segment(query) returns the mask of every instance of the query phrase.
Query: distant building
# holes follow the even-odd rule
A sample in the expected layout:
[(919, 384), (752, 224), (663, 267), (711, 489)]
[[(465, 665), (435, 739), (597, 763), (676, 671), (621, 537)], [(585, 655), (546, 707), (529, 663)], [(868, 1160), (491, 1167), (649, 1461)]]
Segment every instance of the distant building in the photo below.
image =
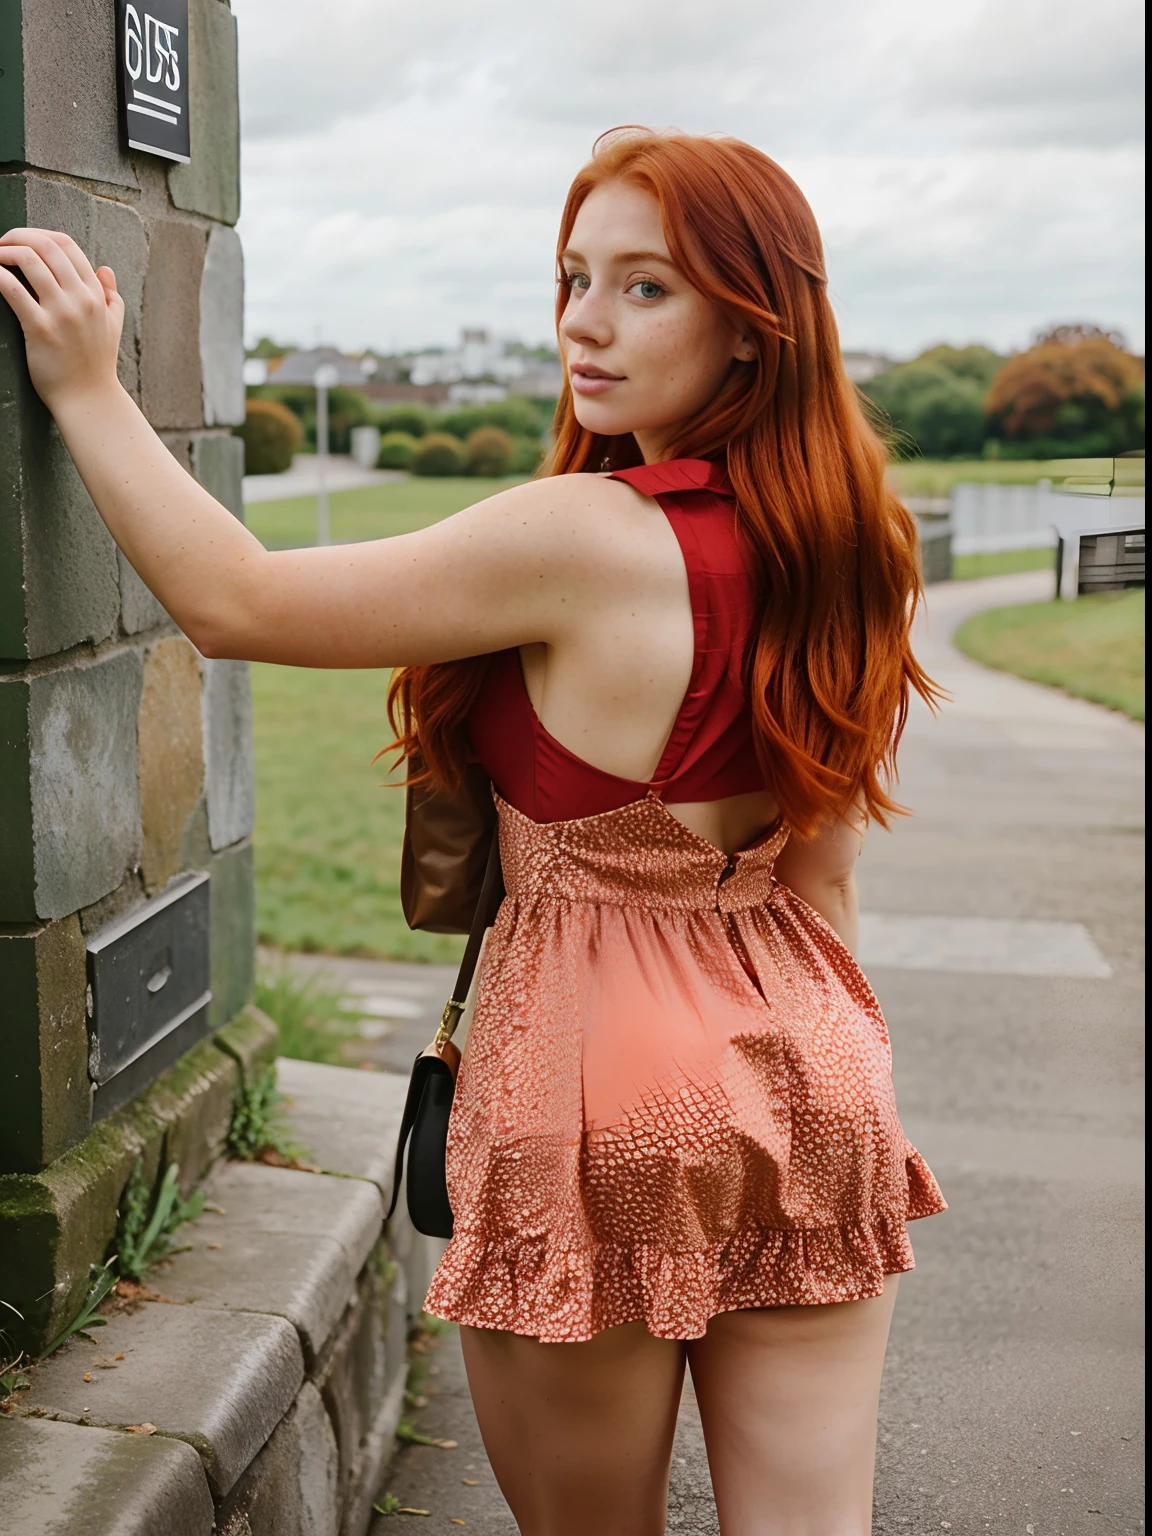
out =
[(860, 351), (846, 351), (841, 354), (845, 369), (850, 380), (858, 385), (867, 383), (893, 366), (893, 359), (883, 354)]

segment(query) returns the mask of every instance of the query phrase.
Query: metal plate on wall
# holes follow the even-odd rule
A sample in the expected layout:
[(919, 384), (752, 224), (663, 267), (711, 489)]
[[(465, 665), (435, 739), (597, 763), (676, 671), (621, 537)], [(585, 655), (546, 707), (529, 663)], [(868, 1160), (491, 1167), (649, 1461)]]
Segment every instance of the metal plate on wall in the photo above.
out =
[(210, 1000), (209, 876), (205, 872), (182, 880), (158, 897), (92, 935), (87, 945), (90, 994), (90, 1076), (99, 1089), (203, 1011)]

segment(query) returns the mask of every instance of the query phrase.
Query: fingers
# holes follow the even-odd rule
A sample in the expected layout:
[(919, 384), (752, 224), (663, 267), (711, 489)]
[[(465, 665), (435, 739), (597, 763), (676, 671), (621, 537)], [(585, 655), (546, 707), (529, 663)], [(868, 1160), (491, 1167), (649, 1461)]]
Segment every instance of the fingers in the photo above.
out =
[(0, 249), (0, 293), (8, 303), (25, 330), (37, 320), (42, 312), (35, 298), (18, 278), (3, 264), (5, 257), (4, 251)]
[(110, 267), (102, 266), (95, 272), (95, 277), (100, 284), (106, 299), (110, 302), (113, 298), (118, 297), (118, 288), (114, 272)]
[(0, 244), (11, 241), (34, 250), (52, 273), (63, 292), (77, 293), (84, 286), (92, 292), (98, 291), (90, 263), (72, 238), (60, 232), (28, 228), (11, 230), (0, 240)]
[(37, 250), (30, 246), (17, 244), (0, 245), (0, 260), (6, 267), (18, 267), (30, 285), (35, 295), (42, 303), (60, 294), (60, 286), (53, 273)]

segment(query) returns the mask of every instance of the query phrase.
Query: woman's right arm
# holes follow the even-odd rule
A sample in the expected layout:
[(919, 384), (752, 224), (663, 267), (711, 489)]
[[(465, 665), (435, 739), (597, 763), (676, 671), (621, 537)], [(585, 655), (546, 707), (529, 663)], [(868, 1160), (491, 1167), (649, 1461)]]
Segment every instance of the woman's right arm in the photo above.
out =
[(179, 466), (117, 379), (115, 363), (124, 308), (107, 267), (96, 273), (70, 236), (38, 230), (13, 230), (0, 238), (0, 290), (23, 326), (32, 381), (53, 415), (93, 500), (122, 551), (178, 624), (204, 654), (319, 667), (378, 667), (456, 659), (532, 642), (562, 645), (585, 612), (604, 598), (604, 553), (590, 535), (589, 498), (606, 494), (596, 477), (571, 476), (514, 488), (420, 532), (364, 544), (271, 553)]

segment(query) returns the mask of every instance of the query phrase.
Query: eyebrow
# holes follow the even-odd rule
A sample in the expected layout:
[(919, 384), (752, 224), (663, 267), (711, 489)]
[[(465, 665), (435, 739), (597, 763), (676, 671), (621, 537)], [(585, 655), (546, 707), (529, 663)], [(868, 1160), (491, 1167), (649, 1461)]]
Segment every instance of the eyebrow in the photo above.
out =
[[(616, 254), (612, 259), (616, 262), (626, 264), (647, 261), (657, 261), (670, 266), (676, 265), (670, 256), (652, 251), (633, 251)], [(569, 249), (561, 253), (560, 261), (576, 261), (587, 260), (577, 252)]]

